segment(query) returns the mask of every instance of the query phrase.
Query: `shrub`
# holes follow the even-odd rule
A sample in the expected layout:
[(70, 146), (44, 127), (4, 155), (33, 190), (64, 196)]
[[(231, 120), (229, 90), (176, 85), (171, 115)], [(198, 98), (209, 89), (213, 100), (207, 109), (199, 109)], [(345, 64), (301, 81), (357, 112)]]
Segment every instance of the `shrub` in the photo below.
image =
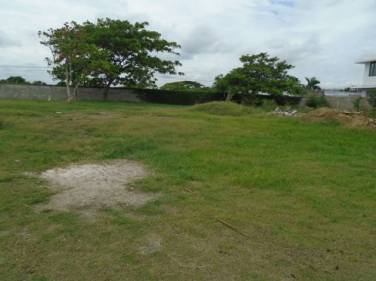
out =
[(369, 90), (367, 93), (367, 98), (369, 103), (372, 108), (374, 113), (376, 112), (376, 89), (372, 89), (374, 90)]
[(278, 105), (274, 99), (264, 99), (261, 104), (260, 107), (264, 110), (268, 111), (272, 111), (276, 109), (277, 106), (278, 108)]
[(306, 106), (313, 108), (328, 107), (329, 107), (329, 104), (327, 100), (323, 94), (313, 93), (309, 93), (306, 98), (306, 103), (305, 101)]
[(134, 89), (134, 91), (138, 93), (139, 97), (143, 100), (147, 102), (160, 103), (166, 104), (187, 105), (192, 105), (206, 102), (223, 100), (225, 99), (225, 95), (221, 93), (205, 92), (191, 92), (185, 91), (181, 92), (173, 91), (158, 90), (144, 89)]
[(353, 102), (353, 105), (356, 111), (360, 112), (362, 109), (362, 104), (363, 98), (361, 96), (357, 97)]

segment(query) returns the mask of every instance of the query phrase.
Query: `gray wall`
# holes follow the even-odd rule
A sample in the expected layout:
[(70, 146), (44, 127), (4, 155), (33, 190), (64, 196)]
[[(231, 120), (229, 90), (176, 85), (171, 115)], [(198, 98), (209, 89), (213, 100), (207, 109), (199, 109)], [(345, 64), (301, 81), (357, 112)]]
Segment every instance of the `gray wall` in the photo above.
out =
[[(0, 98), (17, 99), (49, 100), (67, 100), (66, 87), (48, 86), (18, 85), (0, 85)], [(144, 91), (140, 90), (135, 90), (122, 88), (116, 89), (109, 89), (108, 98), (109, 101), (120, 101), (141, 102), (140, 94)], [(327, 95), (326, 97), (331, 107), (341, 110), (354, 110), (354, 102), (360, 95), (336, 96)], [(78, 100), (87, 101), (98, 101), (103, 100), (103, 89), (93, 88), (80, 88), (78, 92)], [(362, 109), (367, 109), (370, 107), (366, 98), (363, 97), (362, 104)], [(303, 98), (302, 104), (304, 104), (304, 100)]]
[(362, 110), (366, 110), (370, 109), (370, 105), (368, 103), (367, 98), (361, 95), (352, 95), (348, 96), (326, 96), (326, 98), (332, 108), (338, 109), (341, 110), (349, 110), (347, 111), (355, 110), (354, 106), (354, 102), (360, 97), (362, 98), (361, 101), (361, 108)]
[[(45, 100), (67, 100), (66, 87), (48, 86), (18, 85), (17, 85), (0, 85), (0, 98), (7, 99), (22, 99)], [(142, 100), (139, 97), (137, 92), (131, 89), (118, 88), (120, 89), (110, 89), (108, 95), (108, 101), (125, 101), (138, 102)], [(90, 101), (103, 100), (103, 89), (93, 88), (80, 88), (78, 92), (78, 100), (86, 101)]]

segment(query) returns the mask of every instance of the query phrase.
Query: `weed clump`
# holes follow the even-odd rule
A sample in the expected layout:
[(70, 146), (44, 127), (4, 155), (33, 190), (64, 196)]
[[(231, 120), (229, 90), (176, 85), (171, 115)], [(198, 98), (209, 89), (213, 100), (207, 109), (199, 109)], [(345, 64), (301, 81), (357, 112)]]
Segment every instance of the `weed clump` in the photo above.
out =
[(253, 112), (252, 108), (231, 102), (211, 102), (207, 103), (201, 104), (196, 105), (191, 108), (192, 111), (200, 112), (204, 112), (210, 114), (224, 116), (240, 116), (250, 114)]
[(311, 108), (318, 108), (325, 107), (329, 107), (329, 103), (323, 94), (313, 93), (311, 93), (307, 95), (305, 105)]

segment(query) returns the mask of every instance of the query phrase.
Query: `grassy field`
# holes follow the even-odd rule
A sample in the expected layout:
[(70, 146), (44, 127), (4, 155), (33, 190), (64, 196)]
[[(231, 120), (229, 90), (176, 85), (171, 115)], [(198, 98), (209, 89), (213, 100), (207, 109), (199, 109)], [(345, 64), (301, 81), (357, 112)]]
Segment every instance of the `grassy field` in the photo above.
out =
[[(41, 281), (54, 280), (272, 280), (376, 280), (376, 132), (364, 129), (347, 129), (335, 124), (309, 123), (297, 119), (272, 116), (246, 109), (238, 114), (219, 115), (202, 112), (186, 107), (123, 103), (62, 103), (0, 100), (0, 281), (25, 280)], [(150, 176), (138, 182), (134, 188), (161, 193), (159, 199), (140, 208), (113, 208), (102, 210), (96, 220), (88, 220), (73, 212), (37, 212), (36, 205), (48, 201), (51, 193), (44, 182), (37, 178), (25, 176), (25, 172), (38, 172), (72, 163), (94, 163), (102, 160), (124, 158), (140, 161), (152, 172)], [(147, 255), (139, 250), (157, 238), (162, 242), (159, 250)]]

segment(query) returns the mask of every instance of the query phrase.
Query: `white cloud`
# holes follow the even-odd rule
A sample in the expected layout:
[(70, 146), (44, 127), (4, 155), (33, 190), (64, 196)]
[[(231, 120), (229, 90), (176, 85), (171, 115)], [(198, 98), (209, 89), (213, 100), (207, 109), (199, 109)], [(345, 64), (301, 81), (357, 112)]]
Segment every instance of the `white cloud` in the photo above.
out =
[[(52, 27), (57, 27), (66, 21), (74, 20), (78, 21), (93, 20), (99, 17), (109, 17), (125, 19), (133, 21), (149, 21), (152, 28), (162, 33), (164, 37), (182, 44), (182, 70), (186, 75), (182, 78), (164, 78), (161, 82), (173, 79), (190, 79), (209, 84), (217, 74), (226, 72), (239, 64), (238, 58), (241, 54), (265, 51), (280, 57), (297, 66), (292, 72), (302, 79), (306, 76), (316, 76), (327, 86), (341, 86), (360, 83), (362, 72), (361, 67), (353, 63), (362, 56), (376, 55), (376, 19), (374, 15), (376, 10), (376, 1), (372, 0), (355, 1), (351, 0), (205, 0), (178, 1), (174, 0), (65, 0), (56, 1), (43, 0), (15, 0), (3, 2), (0, 12), (0, 79), (9, 75), (21, 74), (32, 80), (48, 80), (49, 78), (44, 69), (29, 66), (45, 66), (44, 57), (48, 56), (48, 50), (39, 44), (37, 32)], [(28, 66), (28, 68), (9, 67), (13, 65)]]

